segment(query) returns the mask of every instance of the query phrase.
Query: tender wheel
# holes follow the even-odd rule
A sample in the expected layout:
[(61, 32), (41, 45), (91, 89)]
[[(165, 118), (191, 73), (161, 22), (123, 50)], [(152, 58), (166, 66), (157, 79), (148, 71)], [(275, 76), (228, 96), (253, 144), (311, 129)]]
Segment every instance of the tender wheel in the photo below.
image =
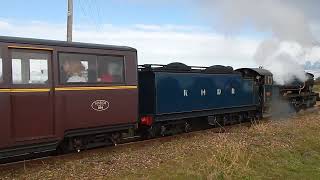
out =
[(151, 139), (156, 137), (158, 133), (158, 129), (157, 126), (154, 125), (150, 127), (147, 131), (147, 139)]
[(187, 122), (186, 122), (184, 127), (184, 131), (187, 133), (191, 131), (191, 125)]
[(165, 126), (161, 126), (161, 133), (160, 131), (161, 136), (165, 136), (166, 134), (166, 127)]

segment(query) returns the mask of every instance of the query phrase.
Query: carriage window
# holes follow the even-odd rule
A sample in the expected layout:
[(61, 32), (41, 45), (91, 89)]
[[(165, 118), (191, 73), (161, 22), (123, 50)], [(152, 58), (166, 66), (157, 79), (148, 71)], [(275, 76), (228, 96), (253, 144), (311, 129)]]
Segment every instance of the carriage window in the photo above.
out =
[(65, 53), (60, 53), (59, 55), (60, 75), (60, 82), (63, 83), (83, 83), (88, 82), (88, 79), (92, 78), (90, 77), (89, 76), (89, 72), (95, 71), (96, 61), (96, 56), (92, 55), (83, 54)]
[(122, 82), (124, 81), (123, 68), (123, 57), (109, 56), (99, 56), (98, 59), (97, 63), (98, 75), (97, 81), (100, 82), (105, 82), (109, 83), (116, 82)]
[(3, 81), (3, 77), (2, 68), (2, 59), (0, 57), (0, 83), (4, 82)]
[(100, 56), (83, 54), (61, 53), (59, 54), (60, 74), (60, 82), (63, 83), (116, 83), (124, 81), (123, 74), (124, 70), (123, 69), (123, 64), (124, 62), (123, 57), (113, 56)]
[(3, 69), (2, 66), (3, 68), (2, 62), (2, 58), (1, 49), (0, 52), (0, 85), (3, 81)]
[(46, 84), (48, 80), (48, 61), (49, 55), (50, 54), (46, 53), (35, 52), (27, 50), (12, 50), (12, 80), (13, 84)]

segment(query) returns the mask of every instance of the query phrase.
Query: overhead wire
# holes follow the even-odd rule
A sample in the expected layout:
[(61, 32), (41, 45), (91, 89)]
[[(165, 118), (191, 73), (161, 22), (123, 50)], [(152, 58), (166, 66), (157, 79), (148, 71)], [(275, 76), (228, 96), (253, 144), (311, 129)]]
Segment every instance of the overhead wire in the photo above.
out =
[(101, 10), (100, 5), (99, 5), (97, 0), (92, 0), (95, 2), (93, 4), (95, 5), (97, 14), (97, 21), (101, 29), (102, 27), (103, 29), (103, 22), (101, 14)]
[(87, 0), (88, 2), (88, 9), (92, 19), (93, 23), (95, 23), (96, 29), (98, 31), (100, 31), (100, 28), (98, 20), (96, 14), (97, 16), (97, 12), (94, 7), (97, 7), (96, 3), (97, 3), (96, 1), (92, 0)]
[[(89, 0), (88, 0), (85, 2), (81, 1), (83, 0), (78, 0), (78, 6), (79, 6), (81, 11), (83, 15), (87, 20), (88, 21), (94, 25), (96, 29), (96, 31), (102, 31), (101, 25), (99, 21), (99, 19), (101, 20), (101, 15), (99, 7), (97, 4), (97, 1)], [(96, 17), (100, 18), (98, 19)], [(95, 12), (97, 13), (94, 13)]]

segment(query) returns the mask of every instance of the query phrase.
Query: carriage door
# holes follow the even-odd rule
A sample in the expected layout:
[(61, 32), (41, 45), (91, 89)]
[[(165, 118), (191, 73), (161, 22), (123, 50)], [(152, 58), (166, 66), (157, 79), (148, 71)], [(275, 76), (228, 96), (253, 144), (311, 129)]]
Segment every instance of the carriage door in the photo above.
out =
[(17, 142), (22, 141), (33, 140), (31, 142), (52, 136), (54, 131), (53, 125), (52, 97), (50, 68), (52, 51), (23, 49), (12, 49), (9, 49), (9, 53), (12, 67), (11, 106), (11, 137)]

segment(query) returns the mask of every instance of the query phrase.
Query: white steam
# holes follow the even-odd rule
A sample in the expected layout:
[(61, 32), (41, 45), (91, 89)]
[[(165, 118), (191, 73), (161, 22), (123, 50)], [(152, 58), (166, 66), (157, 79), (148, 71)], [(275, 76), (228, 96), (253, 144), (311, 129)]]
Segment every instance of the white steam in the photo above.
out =
[(276, 39), (265, 40), (265, 41), (261, 43), (255, 54), (254, 58), (258, 64), (271, 71), (274, 75), (274, 80), (279, 84), (286, 84), (292, 82), (296, 78), (302, 81), (306, 80), (306, 76), (304, 71), (304, 67), (297, 62), (304, 58), (304, 53), (301, 46), (297, 43), (291, 42), (282, 42)]
[(295, 78), (302, 80), (305, 79), (303, 64), (305, 61), (306, 56), (305, 55), (316, 43), (315, 39), (311, 32), (309, 19), (306, 17), (306, 13), (309, 13), (305, 6), (300, 6), (300, 1), (290, 0), (235, 0), (202, 0), (202, 5), (207, 13), (215, 13), (219, 18), (220, 16), (219, 26), (224, 32), (239, 31), (242, 27), (253, 26), (259, 31), (271, 33), (271, 37), (261, 43), (256, 52), (254, 58), (258, 66), (262, 66), (272, 72), (277, 83), (282, 84), (288, 83)]

